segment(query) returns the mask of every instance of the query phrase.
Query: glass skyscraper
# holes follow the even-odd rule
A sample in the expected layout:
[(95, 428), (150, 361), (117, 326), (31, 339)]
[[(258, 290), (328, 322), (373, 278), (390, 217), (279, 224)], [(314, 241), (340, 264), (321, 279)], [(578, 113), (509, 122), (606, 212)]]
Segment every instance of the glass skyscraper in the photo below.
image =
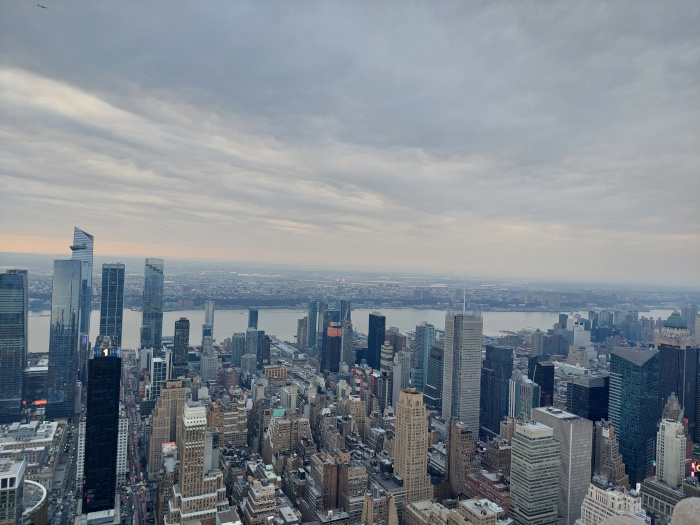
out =
[(52, 286), (51, 319), (49, 345), (48, 394), (46, 414), (50, 418), (72, 418), (76, 411), (76, 404), (79, 344), (87, 346), (87, 335), (80, 332), (82, 278), (81, 277), (82, 263), (78, 260), (55, 260), (54, 265)]
[(435, 330), (434, 325), (424, 322), (420, 325), (416, 326), (414, 345), (414, 349), (416, 357), (416, 367), (412, 379), (413, 386), (425, 393), (425, 389), (428, 380), (430, 351), (435, 343)]
[(121, 359), (115, 343), (111, 338), (100, 336), (93, 351), (93, 355), (89, 362), (86, 417), (83, 509), (84, 513), (113, 509), (115, 498), (118, 430), (119, 420), (119, 400), (121, 373)]
[(145, 262), (142, 316), (141, 341), (141, 348), (153, 348), (156, 353), (160, 352), (162, 345), (163, 294), (164, 272), (164, 260), (157, 258), (147, 258)]
[(318, 310), (318, 301), (313, 300), (309, 302), (308, 312), (307, 335), (307, 347), (313, 347), (316, 343), (316, 330)]
[(102, 278), (100, 312), (100, 336), (111, 336), (117, 347), (121, 349), (121, 343), (123, 319), (123, 299), (125, 267), (123, 264), (102, 264)]
[(190, 325), (190, 321), (186, 318), (182, 317), (177, 321), (175, 322), (174, 339), (173, 366), (172, 377), (187, 376), (188, 362), (189, 341)]
[(482, 364), (481, 373), (481, 392), (479, 421), (481, 426), (479, 431), (480, 437), (484, 442), (488, 438), (492, 439), (500, 434), (500, 424), (502, 420), (508, 413), (509, 399), (509, 381), (512, 375), (513, 367), (513, 348), (497, 347), (487, 345), (485, 351), (485, 358)]
[(22, 402), (24, 398), (24, 370), (27, 365), (27, 313), (28, 309), (27, 288), (28, 275), (26, 270), (10, 270), (0, 274), (0, 423), (12, 423), (20, 420)]
[(74, 231), (73, 243), (70, 247), (72, 254), (72, 260), (80, 261), (81, 265), (81, 275), (82, 277), (80, 295), (80, 325), (79, 329), (81, 333), (79, 351), (79, 379), (85, 383), (86, 378), (90, 336), (89, 336), (92, 295), (92, 280), (93, 258), (94, 236), (76, 227), (75, 226)]
[(368, 365), (373, 368), (379, 370), (380, 366), (381, 346), (384, 344), (386, 335), (385, 330), (386, 318), (378, 312), (374, 312), (369, 315), (367, 349), (366, 357)]
[(658, 409), (659, 355), (657, 349), (616, 347), (611, 354), (609, 412), (610, 420), (618, 434), (619, 446), (631, 485), (643, 482), (645, 478), (651, 474), (651, 469), (659, 414)]

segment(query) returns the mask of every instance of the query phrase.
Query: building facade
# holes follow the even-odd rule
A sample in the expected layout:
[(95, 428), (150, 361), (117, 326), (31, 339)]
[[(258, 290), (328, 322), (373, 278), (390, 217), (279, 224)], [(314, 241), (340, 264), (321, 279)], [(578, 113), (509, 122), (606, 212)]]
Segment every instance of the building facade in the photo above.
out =
[(427, 474), (428, 426), (426, 408), (423, 402), (423, 396), (415, 387), (409, 387), (400, 392), (398, 403), (396, 403), (396, 423), (394, 452), (394, 471), (396, 475), (402, 478), (406, 492), (406, 500), (411, 501), (433, 498), (433, 491), (429, 475)]
[(163, 296), (164, 272), (164, 260), (159, 258), (146, 258), (145, 263), (142, 316), (141, 341), (141, 348), (153, 348), (156, 352), (160, 352), (162, 345)]
[(27, 291), (28, 275), (27, 270), (10, 270), (0, 274), (0, 423), (12, 423), (20, 420), (22, 403), (25, 398), (24, 383), (24, 371), (27, 366), (27, 333), (28, 299)]
[(492, 439), (499, 435), (501, 422), (508, 413), (509, 399), (509, 381), (512, 375), (513, 367), (513, 348), (499, 347), (487, 345), (485, 349), (485, 358), (482, 363), (481, 374), (480, 417), (479, 415), (480, 424), (479, 435), (481, 440)]
[(190, 322), (186, 317), (181, 317), (175, 324), (174, 334), (173, 357), (172, 377), (186, 376), (188, 371), (189, 336), (190, 334)]
[(102, 264), (102, 280), (100, 310), (100, 336), (111, 336), (117, 347), (121, 349), (121, 344), (123, 320), (123, 303), (124, 287), (125, 265), (117, 263), (115, 264)]

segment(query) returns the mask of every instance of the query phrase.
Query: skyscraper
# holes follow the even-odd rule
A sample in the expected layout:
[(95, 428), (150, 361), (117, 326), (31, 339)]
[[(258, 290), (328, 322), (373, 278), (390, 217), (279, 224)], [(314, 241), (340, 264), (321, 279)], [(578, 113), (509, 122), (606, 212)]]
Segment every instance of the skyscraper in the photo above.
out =
[(558, 489), (558, 514), (563, 517), (563, 525), (573, 525), (580, 516), (581, 506), (586, 495), (591, 478), (591, 464), (593, 440), (593, 430), (591, 421), (558, 409), (548, 408), (536, 408), (532, 410), (532, 421), (541, 423), (553, 429), (553, 436), (560, 446), (559, 478)]
[(511, 505), (509, 514), (517, 525), (556, 525), (558, 510), (559, 455), (560, 444), (553, 438), (553, 429), (540, 423), (527, 423), (516, 421), (512, 444), (511, 483)]
[(175, 322), (174, 337), (173, 366), (172, 377), (187, 376), (188, 366), (189, 338), (190, 328), (190, 322), (186, 317), (182, 317)]
[(204, 323), (209, 325), (214, 326), (215, 302), (211, 300), (205, 301), (205, 318)]
[(367, 364), (374, 369), (380, 369), (381, 346), (385, 343), (385, 328), (386, 318), (378, 312), (369, 313), (368, 333), (367, 348)]
[(27, 331), (28, 297), (27, 292), (28, 274), (26, 270), (9, 270), (0, 274), (0, 423), (12, 423), (20, 420), (22, 402), (24, 398), (24, 371), (27, 366)]
[(505, 347), (495, 347), (487, 344), (485, 351), (485, 358), (482, 364), (481, 375), (480, 414), (479, 418), (481, 427), (479, 431), (480, 439), (484, 441), (488, 438), (492, 439), (500, 434), (500, 424), (502, 420), (508, 413), (509, 397), (509, 381), (512, 375), (513, 367), (513, 349)]
[(232, 366), (241, 367), (241, 359), (244, 354), (246, 354), (246, 333), (234, 333), (232, 337), (231, 344), (231, 360)]
[(340, 300), (340, 322), (347, 321), (351, 321), (351, 298), (346, 297)]
[(319, 301), (311, 300), (309, 302), (308, 310), (307, 341), (307, 347), (313, 347), (316, 343), (316, 328), (317, 324), (318, 302)]
[(160, 352), (162, 345), (163, 294), (164, 272), (164, 260), (159, 258), (146, 258), (145, 263), (142, 317), (141, 340), (141, 348), (153, 348), (156, 353)]
[(540, 387), (535, 383), (523, 375), (520, 371), (515, 369), (509, 382), (509, 403), (508, 416), (512, 418), (522, 418), (528, 420), (531, 418), (531, 413), (532, 409), (540, 406)]
[(697, 427), (698, 385), (699, 365), (698, 360), (700, 351), (695, 344), (695, 340), (688, 329), (684, 320), (676, 311), (666, 321), (663, 327), (654, 334), (655, 345), (659, 352), (659, 374), (658, 409), (660, 414), (670, 396), (675, 393), (680, 404), (684, 409), (684, 417), (688, 419), (688, 430), (691, 436), (696, 439), (700, 439), (700, 431)]
[(615, 432), (615, 428), (609, 422), (603, 421), (596, 421), (594, 433), (594, 456), (592, 466), (594, 476), (605, 478), (607, 482), (615, 486), (619, 486), (629, 489), (629, 478), (625, 473), (625, 466), (621, 455), (619, 452), (619, 444)]
[(684, 425), (679, 422), (666, 419), (662, 419), (657, 436), (656, 461), (656, 476), (663, 482), (672, 487), (680, 487), (685, 477), (686, 449), (686, 439)]
[(83, 497), (83, 512), (87, 513), (113, 509), (115, 500), (118, 434), (119, 430), (119, 400), (121, 373), (121, 359), (115, 342), (108, 336), (99, 336), (89, 363), (86, 418), (84, 474), (85, 478)]
[(92, 294), (92, 276), (93, 258), (94, 236), (93, 236), (75, 226), (74, 231), (73, 243), (70, 247), (72, 254), (72, 260), (80, 261), (81, 267), (80, 311), (80, 325), (79, 330), (80, 334), (78, 363), (80, 368), (78, 374), (81, 381), (85, 382), (87, 371), (88, 352), (90, 337), (89, 337)]
[[(338, 330), (337, 335), (338, 337), (339, 335), (337, 353), (338, 351), (338, 358), (337, 362), (339, 365), (340, 351), (340, 336), (342, 336), (340, 322), (340, 310), (324, 310), (322, 320), (322, 335), (321, 344), (319, 350), (319, 372), (323, 374), (327, 370), (329, 370), (328, 355), (329, 348), (328, 347), (329, 330), (331, 324), (335, 323)], [(334, 330), (331, 337), (336, 337), (336, 331)], [(338, 369), (336, 366), (335, 370), (337, 373)]]
[(416, 327), (414, 342), (414, 349), (416, 361), (416, 367), (412, 379), (413, 386), (425, 393), (425, 386), (427, 385), (428, 369), (430, 352), (435, 342), (435, 330), (434, 325), (424, 322)]
[(162, 462), (162, 447), (163, 443), (175, 442), (177, 438), (177, 418), (187, 400), (187, 389), (183, 385), (183, 380), (172, 380), (166, 382), (151, 414), (151, 423), (149, 427), (148, 452), (148, 479), (156, 479)]
[(258, 309), (256, 308), (250, 308), (249, 310), (248, 323), (248, 328), (253, 328), (257, 330), (258, 328)]
[[(49, 345), (48, 394), (46, 414), (50, 418), (72, 418), (76, 411), (77, 380), (80, 327), (80, 302), (82, 281), (81, 276), (82, 261), (74, 260), (55, 260), (52, 285), (51, 319)], [(87, 339), (86, 334), (80, 337)]]
[(424, 399), (426, 404), (435, 410), (441, 410), (442, 406), (442, 393), (443, 379), (444, 357), (444, 349), (435, 345), (430, 350), (428, 362), (428, 374), (425, 378)]
[(586, 375), (584, 376), (576, 377), (567, 383), (567, 411), (589, 420), (594, 421), (599, 421), (608, 418), (609, 375), (592, 376)]
[(331, 322), (326, 330), (325, 341), (323, 347), (323, 353), (325, 357), (325, 370), (319, 371), (322, 373), (326, 371), (333, 373), (339, 372), (340, 368), (340, 363), (342, 344), (342, 328), (340, 322)]
[(427, 416), (422, 393), (412, 386), (401, 391), (396, 406), (395, 454), (394, 467), (395, 474), (403, 479), (404, 486), (406, 493), (406, 501), (418, 501), (433, 498), (433, 492), (428, 473), (427, 475), (428, 425)]
[(446, 315), (445, 328), (444, 366), (442, 416), (446, 419), (456, 419), (467, 424), (474, 432), (478, 432), (479, 427), (482, 341), (483, 320), (479, 312), (469, 313), (448, 311)]
[(610, 380), (609, 416), (618, 436), (619, 446), (632, 486), (643, 481), (651, 472), (657, 423), (659, 418), (658, 403), (659, 355), (656, 349), (625, 348), (615, 347), (611, 355)]
[(102, 278), (100, 312), (100, 336), (111, 336), (114, 342), (118, 348), (121, 348), (122, 329), (123, 321), (123, 301), (125, 265), (117, 263), (115, 264), (102, 264)]
[(531, 379), (535, 383), (540, 387), (541, 391), (540, 406), (544, 407), (553, 405), (554, 399), (554, 366), (552, 362), (547, 360), (548, 361), (539, 361), (535, 363), (533, 375)]

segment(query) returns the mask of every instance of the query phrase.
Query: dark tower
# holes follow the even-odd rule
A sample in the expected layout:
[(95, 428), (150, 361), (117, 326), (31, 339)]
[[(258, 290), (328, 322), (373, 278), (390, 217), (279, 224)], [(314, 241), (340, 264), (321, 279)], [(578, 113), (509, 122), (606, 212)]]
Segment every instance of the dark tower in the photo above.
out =
[(100, 330), (99, 335), (112, 337), (115, 345), (121, 349), (122, 328), (123, 322), (123, 298), (124, 286), (125, 266), (118, 263), (116, 264), (102, 264), (102, 278), (100, 312)]
[[(319, 373), (323, 374), (325, 371), (329, 369), (328, 358), (328, 350), (327, 346), (328, 340), (328, 329), (331, 325), (331, 323), (340, 323), (340, 310), (323, 310), (322, 329), (321, 347), (319, 349)], [(338, 371), (337, 367), (335, 371)]]
[(481, 374), (480, 425), (480, 439), (484, 441), (488, 438), (492, 439), (500, 434), (500, 423), (507, 414), (509, 399), (509, 383), (513, 370), (513, 348), (497, 347), (486, 345), (485, 350), (485, 359), (482, 364)]
[(347, 320), (351, 320), (351, 299), (346, 297), (346, 298), (341, 299), (340, 304), (340, 312), (341, 322)]
[(121, 370), (121, 360), (118, 349), (111, 338), (99, 336), (93, 351), (93, 358), (89, 361), (86, 420), (84, 476), (85, 480), (83, 496), (83, 512), (87, 513), (113, 509), (116, 489), (116, 462), (119, 416), (119, 401)]
[(172, 377), (186, 376), (188, 369), (189, 336), (190, 330), (190, 321), (186, 318), (182, 317), (175, 322), (173, 366)]
[(249, 311), (248, 324), (248, 328), (253, 328), (257, 330), (258, 328), (258, 309), (256, 308), (250, 308)]
[(318, 301), (312, 300), (314, 301), (309, 301), (308, 313), (307, 334), (307, 347), (313, 347), (316, 343), (317, 318), (318, 310)]
[(567, 384), (567, 411), (576, 415), (594, 422), (608, 419), (609, 376), (583, 376), (575, 378)]
[(22, 401), (24, 400), (24, 371), (27, 366), (27, 356), (28, 274), (26, 270), (10, 270), (0, 274), (0, 423), (11, 423), (20, 421)]
[(164, 263), (163, 259), (153, 258), (147, 258), (145, 262), (142, 316), (141, 343), (141, 348), (153, 348), (156, 354), (159, 355), (162, 347), (163, 292), (164, 278)]
[(324, 334), (324, 352), (326, 365), (325, 370), (321, 370), (322, 373), (326, 371), (333, 373), (339, 372), (342, 343), (342, 327), (340, 322), (330, 322)]
[(367, 350), (366, 358), (369, 366), (375, 369), (380, 369), (381, 346), (385, 343), (385, 330), (386, 318), (378, 312), (374, 312), (369, 315)]

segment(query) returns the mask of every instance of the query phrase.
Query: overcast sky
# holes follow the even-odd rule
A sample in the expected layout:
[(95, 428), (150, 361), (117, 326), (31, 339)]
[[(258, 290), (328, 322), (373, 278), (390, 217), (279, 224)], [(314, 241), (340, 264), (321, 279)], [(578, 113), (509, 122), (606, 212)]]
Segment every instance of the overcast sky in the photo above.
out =
[(463, 274), (476, 276), (699, 285), (700, 276), (700, 2), (621, 1), (607, 2), (260, 2), (73, 2), (16, 0), (0, 7), (0, 251), (65, 253), (76, 225), (95, 235), (97, 254), (227, 259)]

